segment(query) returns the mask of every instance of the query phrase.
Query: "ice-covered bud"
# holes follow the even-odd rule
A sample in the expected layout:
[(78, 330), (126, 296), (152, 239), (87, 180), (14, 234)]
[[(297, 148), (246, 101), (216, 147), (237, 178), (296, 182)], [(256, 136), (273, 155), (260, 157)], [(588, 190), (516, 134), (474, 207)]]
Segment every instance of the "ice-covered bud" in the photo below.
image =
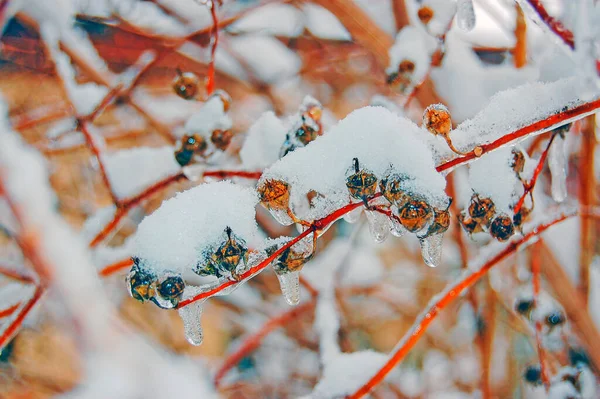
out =
[(530, 318), (533, 308), (534, 310), (535, 305), (535, 301), (531, 298), (521, 298), (516, 301), (516, 302), (514, 307), (516, 312), (523, 316), (527, 318)]
[(383, 195), (390, 203), (398, 208), (402, 208), (410, 199), (410, 195), (404, 186), (409, 177), (405, 175), (401, 175), (396, 173), (389, 174), (379, 182), (380, 190)]
[(184, 99), (189, 100), (194, 99), (198, 93), (199, 89), (199, 80), (198, 76), (191, 72), (182, 72), (178, 69), (177, 74), (172, 84), (173, 89), (178, 96)]
[(402, 225), (410, 232), (415, 233), (424, 229), (433, 220), (433, 211), (430, 205), (425, 200), (418, 198), (413, 198), (404, 205), (399, 211), (398, 216)]
[(287, 225), (294, 223), (294, 221), (290, 214), (290, 190), (289, 186), (286, 182), (279, 180), (268, 179), (258, 184), (259, 185), (257, 189), (260, 201), (263, 206), (268, 209), (275, 219), (282, 224)]
[(546, 315), (544, 320), (550, 331), (556, 327), (558, 326), (562, 326), (566, 322), (566, 318), (563, 312), (559, 310), (550, 313)]
[(420, 21), (425, 25), (427, 25), (431, 20), (434, 16), (434, 11), (428, 6), (423, 6), (421, 7), (420, 7), (417, 13), (417, 15)]
[(423, 126), (430, 132), (436, 135), (448, 136), (452, 128), (452, 122), (450, 113), (448, 109), (445, 105), (440, 103), (429, 105), (425, 110), (423, 116)]
[(512, 218), (506, 215), (499, 215), (492, 220), (490, 227), (490, 233), (493, 237), (499, 241), (503, 242), (508, 240), (513, 235), (515, 231), (513, 223)]
[(523, 374), (523, 377), (526, 382), (535, 386), (541, 385), (542, 382), (541, 377), (541, 369), (539, 365), (528, 365)]
[(221, 102), (223, 105), (223, 112), (228, 112), (231, 106), (232, 100), (231, 96), (226, 92), (223, 90), (217, 89), (214, 93), (210, 95), (209, 100), (212, 98), (219, 98)]
[(197, 158), (201, 158), (205, 155), (207, 148), (207, 143), (205, 139), (199, 135), (194, 134), (190, 135), (185, 135), (181, 138), (180, 147), (175, 152), (175, 158), (178, 163), (183, 167), (189, 164)]
[(387, 84), (394, 88), (398, 88), (401, 92), (405, 92), (407, 88), (413, 85), (413, 79), (414, 72), (416, 67), (414, 62), (408, 59), (404, 59), (399, 63), (397, 71), (393, 72), (387, 76), (386, 80)]
[(467, 216), (465, 212), (461, 212), (459, 215), (459, 221), (461, 225), (466, 232), (470, 234), (473, 234), (478, 233), (483, 231), (483, 227), (479, 222), (468, 216)]
[(158, 306), (164, 309), (171, 309), (177, 307), (183, 295), (185, 287), (185, 283), (180, 274), (173, 272), (167, 272), (162, 276), (158, 278), (156, 289), (156, 295), (150, 299)]
[(246, 242), (235, 234), (228, 225), (224, 231), (221, 242), (216, 249), (207, 249), (204, 253), (203, 259), (198, 263), (197, 268), (193, 271), (202, 276), (207, 276), (224, 277), (238, 282), (240, 278), (237, 269), (239, 264), (247, 265), (249, 252)]
[(346, 185), (351, 196), (356, 199), (362, 200), (368, 206), (367, 202), (369, 198), (374, 195), (377, 189), (377, 177), (370, 171), (365, 169), (361, 169), (358, 158), (354, 158), (352, 167), (348, 171), (346, 181)]
[(495, 213), (495, 206), (493, 201), (489, 198), (480, 198), (477, 194), (473, 194), (470, 204), (468, 208), (468, 212), (471, 218), (475, 221), (484, 226), (488, 226), (491, 220)]

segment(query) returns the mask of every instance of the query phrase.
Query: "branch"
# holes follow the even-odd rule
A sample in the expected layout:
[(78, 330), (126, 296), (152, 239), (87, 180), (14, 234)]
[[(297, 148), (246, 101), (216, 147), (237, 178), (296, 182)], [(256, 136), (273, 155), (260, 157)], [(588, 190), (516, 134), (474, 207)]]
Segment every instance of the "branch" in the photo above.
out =
[(518, 129), (501, 137), (493, 142), (479, 145), (474, 148), (482, 150), (480, 152), (473, 150), (464, 155), (442, 163), (436, 167), (437, 172), (447, 171), (473, 160), (487, 153), (511, 143), (524, 138), (534, 133), (542, 132), (558, 125), (562, 125), (572, 120), (581, 118), (594, 113), (600, 108), (600, 98), (592, 101), (552, 115), (544, 119)]
[[(541, 287), (540, 277), (541, 267), (541, 259), (540, 254), (542, 241), (541, 239), (533, 245), (531, 251), (531, 266), (534, 309), (538, 304), (538, 300)], [(541, 379), (547, 391), (548, 391), (550, 382), (548, 372), (546, 365), (546, 354), (542, 342), (542, 323), (540, 319), (536, 317), (535, 324), (535, 339), (540, 363)]]
[(514, 253), (531, 239), (536, 237), (549, 228), (567, 219), (576, 215), (576, 211), (571, 213), (562, 215), (548, 223), (540, 225), (520, 239), (512, 242), (475, 271), (469, 272), (456, 282), (452, 283), (439, 295), (434, 298), (427, 311), (422, 314), (399, 342), (382, 368), (366, 383), (357, 391), (348, 398), (355, 399), (363, 397), (385, 378), (385, 377), (410, 351), (416, 344), (441, 311), (451, 303), (465, 291), (471, 287), (485, 275), (490, 269), (509, 256)]
[[(595, 165), (596, 129), (595, 114), (586, 118), (582, 134), (579, 164), (579, 198), (580, 206), (586, 209), (595, 205), (595, 192), (597, 188), (594, 168), (590, 166)], [(580, 228), (580, 244), (579, 289), (583, 296), (585, 302), (588, 303), (590, 288), (590, 268), (595, 252), (595, 231), (596, 225), (592, 219), (587, 216), (582, 216)]]

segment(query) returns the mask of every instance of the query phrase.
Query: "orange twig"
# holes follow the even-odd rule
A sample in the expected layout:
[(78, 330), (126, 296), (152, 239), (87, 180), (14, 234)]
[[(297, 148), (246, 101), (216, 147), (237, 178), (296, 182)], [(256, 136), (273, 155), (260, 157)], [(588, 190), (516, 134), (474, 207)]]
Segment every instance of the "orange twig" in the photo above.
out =
[(218, 19), (216, 13), (216, 6), (214, 1), (210, 1), (209, 6), (213, 23), (213, 27), (211, 33), (213, 40), (211, 51), (211, 56), (209, 64), (208, 72), (206, 80), (206, 88), (207, 96), (212, 94), (215, 88), (215, 56), (219, 38), (218, 31)]
[(311, 310), (315, 307), (316, 301), (314, 297), (311, 300), (289, 310), (271, 319), (256, 332), (246, 338), (240, 347), (234, 352), (227, 357), (217, 372), (214, 378), (215, 387), (219, 387), (222, 379), (227, 373), (232, 368), (256, 349), (267, 335), (274, 330), (282, 326), (302, 314)]
[[(582, 131), (582, 137), (579, 164), (579, 193), (580, 205), (585, 209), (591, 206), (595, 205), (595, 198), (596, 182), (594, 168), (596, 140), (596, 126), (595, 115), (590, 115), (586, 120), (585, 126)], [(580, 257), (579, 278), (580, 290), (587, 304), (590, 290), (590, 268), (595, 251), (595, 222), (589, 217), (584, 215), (581, 217), (580, 234)]]
[(11, 315), (21, 306), (21, 302), (19, 302), (5, 309), (1, 310), (0, 311), (0, 318), (6, 317)]
[[(533, 299), (534, 307), (538, 306), (537, 305), (541, 287), (540, 276), (541, 269), (540, 246), (542, 242), (541, 240), (532, 245), (531, 252), (531, 268), (533, 292)], [(546, 365), (546, 354), (542, 344), (542, 325), (541, 320), (536, 319), (535, 324), (535, 337), (538, 354), (540, 362), (541, 379), (547, 391), (549, 387), (549, 377)]]
[(37, 286), (35, 291), (32, 297), (20, 311), (15, 319), (8, 327), (0, 336), (0, 349), (4, 348), (4, 347), (14, 336), (23, 322), (26, 317), (36, 304), (43, 294), (44, 290), (41, 286)]
[(542, 171), (551, 146), (557, 134), (554, 134), (550, 139), (538, 162), (531, 179), (528, 183), (524, 183), (524, 191), (522, 195), (517, 203), (514, 208), (514, 213), (517, 214), (521, 209), (528, 194), (532, 192), (535, 187), (538, 178)]
[(516, 251), (530, 240), (549, 228), (577, 214), (576, 213), (564, 214), (549, 223), (540, 225), (520, 239), (509, 244), (501, 251), (483, 265), (477, 270), (468, 274), (463, 278), (447, 287), (440, 296), (437, 296), (427, 311), (419, 317), (410, 329), (400, 341), (388, 360), (380, 370), (365, 384), (348, 398), (355, 399), (363, 397), (385, 378), (385, 377), (410, 351), (416, 344), (423, 335), (429, 326), (436, 318), (440, 311), (446, 307), (462, 294), (462, 292), (470, 288), (485, 275), (493, 267)]
[(516, 22), (515, 35), (516, 43), (513, 56), (514, 58), (514, 64), (516, 68), (521, 68), (526, 65), (527, 61), (527, 30), (525, 17), (523, 11), (517, 2), (517, 4), (515, 4), (517, 17)]
[(133, 261), (129, 258), (119, 261), (114, 263), (103, 268), (99, 273), (100, 277), (105, 277), (115, 273), (121, 270), (129, 267), (133, 265)]

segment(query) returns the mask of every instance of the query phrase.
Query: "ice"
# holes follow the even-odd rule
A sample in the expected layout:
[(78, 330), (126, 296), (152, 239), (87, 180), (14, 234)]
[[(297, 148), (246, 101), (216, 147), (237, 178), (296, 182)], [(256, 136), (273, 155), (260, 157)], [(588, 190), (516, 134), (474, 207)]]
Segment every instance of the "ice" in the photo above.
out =
[(458, 0), (457, 7), (456, 19), (458, 27), (463, 30), (468, 32), (472, 30), (475, 26), (476, 22), (476, 18), (472, 0)]
[(183, 322), (186, 339), (191, 345), (198, 346), (202, 344), (203, 340), (203, 332), (201, 324), (201, 319), (204, 301), (202, 299), (183, 307), (179, 308), (178, 312)]
[(299, 272), (295, 271), (292, 271), (284, 273), (277, 273), (278, 282), (279, 281), (282, 293), (286, 301), (290, 305), (297, 305), (300, 300), (300, 295)]
[(201, 185), (177, 194), (174, 198), (167, 200), (153, 213), (142, 220), (135, 235), (133, 256), (139, 257), (147, 267), (160, 271), (164, 270), (183, 271), (195, 267), (203, 251), (220, 245), (226, 227), (230, 227), (235, 235), (246, 241), (250, 248), (256, 243), (258, 232), (255, 217), (256, 194), (252, 189), (243, 187), (227, 182), (219, 182)]
[(261, 115), (249, 129), (242, 147), (240, 151), (240, 156), (243, 167), (261, 169), (268, 167), (278, 160), (281, 148), (285, 140), (288, 126), (271, 111), (267, 111)]
[(423, 237), (419, 238), (421, 249), (422, 258), (428, 266), (432, 267), (436, 267), (441, 264), (442, 256), (443, 234), (436, 234), (427, 237)]
[(551, 175), (551, 193), (554, 200), (558, 202), (563, 202), (567, 197), (567, 188), (566, 184), (567, 174), (568, 159), (566, 155), (565, 138), (559, 133), (554, 133), (556, 134), (548, 152), (548, 163)]
[(386, 240), (389, 235), (390, 231), (390, 222), (388, 216), (379, 212), (366, 210), (365, 212), (367, 219), (370, 233), (375, 242), (382, 243)]
[(104, 155), (103, 159), (109, 179), (114, 192), (120, 198), (125, 198), (137, 195), (146, 188), (166, 177), (179, 173), (181, 169), (180, 165), (175, 160), (173, 147), (167, 146), (154, 148), (148, 147), (138, 147), (130, 149), (117, 151)]
[(393, 217), (395, 218), (390, 218), (390, 224), (391, 234), (395, 236), (396, 237), (401, 237), (407, 233), (408, 231), (400, 222), (397, 218)]
[(359, 220), (362, 213), (363, 209), (362, 207), (357, 207), (357, 208), (345, 214), (343, 218), (347, 222), (352, 224), (357, 222)]
[[(290, 184), (292, 212), (302, 219), (308, 221), (323, 217), (349, 202), (350, 197), (346, 182), (346, 172), (353, 164), (353, 157), (359, 160), (359, 168), (370, 171), (379, 179), (383, 178), (391, 171), (406, 175), (413, 178), (408, 189), (426, 198), (431, 206), (444, 207), (447, 202), (444, 178), (436, 172), (430, 150), (421, 139), (426, 133), (409, 120), (399, 116), (382, 107), (364, 107), (353, 112), (307, 146), (293, 151), (264, 171), (259, 183), (259, 187), (269, 180), (281, 180)], [(295, 201), (305, 201), (310, 192), (318, 193), (305, 213), (299, 213), (294, 205)]]

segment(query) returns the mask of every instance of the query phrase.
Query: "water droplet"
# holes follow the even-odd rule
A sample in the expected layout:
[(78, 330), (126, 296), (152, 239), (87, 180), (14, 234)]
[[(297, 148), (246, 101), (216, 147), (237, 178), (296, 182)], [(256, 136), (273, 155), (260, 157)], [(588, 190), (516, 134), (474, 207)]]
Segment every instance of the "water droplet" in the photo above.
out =
[(343, 218), (345, 221), (352, 224), (357, 222), (360, 218), (363, 208), (364, 207), (360, 206), (344, 215)]
[(370, 232), (372, 237), (377, 243), (381, 243), (385, 241), (389, 235), (390, 231), (390, 222), (388, 216), (379, 212), (373, 211), (365, 211), (367, 218)]
[(390, 218), (390, 222), (391, 234), (395, 236), (396, 237), (402, 237), (407, 231), (406, 229), (400, 222), (397, 218)]
[(566, 199), (567, 195), (566, 176), (567, 178), (567, 159), (565, 149), (565, 139), (558, 133), (554, 138), (554, 140), (551, 145), (548, 154), (548, 162), (551, 175), (551, 191), (553, 199), (558, 202), (562, 202)]
[(290, 305), (295, 305), (299, 303), (300, 295), (299, 272), (288, 272), (281, 274), (277, 274), (277, 278), (278, 278), (283, 295), (286, 301)]
[(419, 238), (421, 249), (422, 258), (427, 265), (431, 267), (436, 267), (441, 264), (441, 259), (443, 239), (443, 234), (437, 234), (426, 237)]
[(200, 300), (178, 309), (178, 312), (183, 321), (186, 339), (191, 344), (195, 346), (201, 345), (203, 341), (203, 331), (201, 325), (201, 317), (203, 309), (203, 300)]
[(472, 0), (458, 0), (456, 18), (458, 27), (464, 31), (471, 31), (474, 27), (476, 23), (476, 16), (475, 14)]

